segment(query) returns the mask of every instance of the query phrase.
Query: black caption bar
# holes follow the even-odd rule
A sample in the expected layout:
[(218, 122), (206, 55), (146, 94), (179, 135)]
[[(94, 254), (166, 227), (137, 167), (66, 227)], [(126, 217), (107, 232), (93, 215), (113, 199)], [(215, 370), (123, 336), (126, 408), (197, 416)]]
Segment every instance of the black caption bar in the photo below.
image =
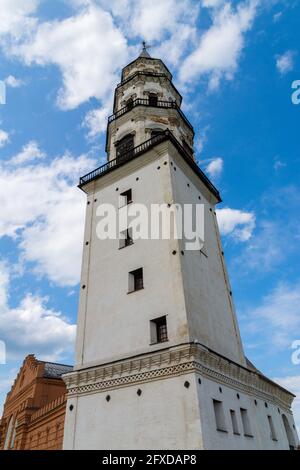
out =
[(246, 459), (246, 464), (260, 462), (266, 458), (269, 466), (273, 458), (278, 466), (281, 461), (286, 468), (289, 462), (299, 461), (300, 452), (283, 452), (243, 451), (241, 456), (238, 451), (167, 451), (163, 450), (151, 451), (132, 451), (4, 451), (0, 452), (0, 468), (9, 468), (4, 465), (18, 464), (23, 465), (29, 464), (33, 467), (38, 466), (55, 469), (56, 464), (66, 464), (67, 468), (74, 463), (77, 467), (81, 465), (86, 470), (87, 466), (91, 464), (94, 470), (98, 468), (106, 469), (109, 466), (120, 466), (124, 468), (133, 469), (147, 465), (151, 468), (151, 466), (167, 466), (171, 465), (182, 466), (197, 466), (206, 464), (220, 464), (223, 468), (227, 460), (230, 465), (234, 467), (234, 464), (241, 464)]

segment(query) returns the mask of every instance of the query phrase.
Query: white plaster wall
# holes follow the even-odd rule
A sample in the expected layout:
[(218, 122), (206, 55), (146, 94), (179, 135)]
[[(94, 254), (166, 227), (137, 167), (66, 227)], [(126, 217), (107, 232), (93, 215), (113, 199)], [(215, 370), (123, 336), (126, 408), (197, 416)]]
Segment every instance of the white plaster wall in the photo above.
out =
[[(197, 374), (191, 373), (179, 376), (87, 395), (69, 399), (67, 405), (64, 444), (64, 449), (170, 449), (241, 450), (288, 450), (289, 446), (282, 419), (283, 412), (287, 417), (292, 429), (294, 422), (291, 414), (268, 401), (268, 408), (266, 408), (264, 399), (227, 386)], [(222, 401), (227, 432), (217, 431), (213, 406), (213, 399)], [(247, 409), (253, 437), (244, 436), (240, 412), (240, 408)], [(240, 435), (234, 435), (229, 410), (235, 410)], [(267, 415), (272, 415), (277, 441), (271, 439)], [(190, 387), (185, 389), (184, 382), (190, 382)], [(137, 395), (137, 389), (142, 389), (142, 396)], [(295, 442), (298, 442), (296, 433), (293, 429)], [(106, 401), (106, 395), (110, 395), (110, 402)], [(69, 408), (71, 404), (74, 408), (71, 412)]]
[[(198, 384), (198, 392), (201, 422), (201, 426), (203, 430), (203, 445), (205, 449), (210, 450), (226, 449), (239, 450), (247, 449), (252, 450), (288, 450), (289, 446), (282, 419), (282, 414), (286, 415), (288, 419), (294, 435), (295, 441), (298, 442), (297, 436), (293, 427), (294, 423), (292, 414), (267, 401), (268, 408), (264, 407), (266, 401), (254, 395), (248, 395), (243, 392), (213, 381), (204, 377), (199, 376), (202, 385)], [(225, 417), (227, 432), (223, 432), (216, 430), (216, 426), (213, 405), (213, 399), (222, 401)], [(253, 437), (248, 437), (244, 436), (240, 412), (240, 408), (247, 409)], [(234, 435), (231, 422), (230, 410), (235, 410), (237, 418), (240, 435)], [(273, 421), (278, 441), (271, 440), (268, 419), (268, 415), (272, 416)], [(255, 406), (255, 398), (258, 402)], [(240, 399), (236, 398), (239, 393)]]
[[(202, 449), (201, 429), (197, 397), (197, 388), (194, 374), (182, 376), (161, 380), (80, 397), (76, 407), (76, 399), (68, 399), (64, 449), (121, 449)], [(73, 424), (76, 419), (76, 432), (73, 440)], [(184, 381), (189, 381), (191, 385), (188, 389), (184, 387)], [(111, 395), (111, 400), (107, 403), (106, 396)], [(68, 409), (72, 403), (74, 407), (72, 412)], [(140, 387), (142, 395), (138, 396), (137, 391)]]
[[(84, 247), (84, 258), (81, 285), (87, 286), (81, 293), (79, 316), (77, 350), (77, 364), (91, 364), (108, 361), (112, 358), (137, 354), (143, 351), (157, 348), (150, 345), (150, 320), (167, 314), (170, 345), (196, 340), (225, 356), (239, 363), (245, 363), (234, 311), (231, 307), (217, 243), (217, 235), (214, 229), (213, 219), (202, 183), (195, 179), (186, 164), (185, 172), (180, 168), (184, 164), (176, 159), (176, 152), (174, 148), (173, 160), (177, 166), (175, 172), (167, 156), (155, 159), (155, 150), (129, 163), (99, 180), (97, 188), (89, 197), (90, 204), (87, 211), (86, 236), (89, 245)], [(118, 211), (119, 205), (119, 194), (132, 188), (134, 202), (145, 204), (149, 209), (151, 204), (173, 203), (198, 203), (199, 194), (206, 206), (206, 246), (207, 258), (198, 252), (185, 251), (183, 257), (180, 252), (184, 247), (176, 240), (137, 240), (132, 246), (119, 250), (119, 240), (99, 240), (96, 235), (96, 226), (99, 220), (95, 215), (98, 204), (111, 203)], [(144, 290), (128, 294), (128, 273), (142, 266), (144, 270)], [(173, 250), (177, 251), (176, 257), (172, 254)]]
[[(185, 256), (181, 258), (182, 274), (190, 335), (191, 340), (197, 340), (221, 354), (241, 364), (245, 364), (245, 360), (235, 313), (230, 294), (230, 286), (222, 261), (221, 247), (218, 230), (216, 228), (215, 208), (213, 203), (209, 202), (201, 188), (201, 184), (181, 157), (174, 152), (174, 164), (176, 171), (172, 170), (172, 183), (175, 203), (186, 204), (205, 204), (205, 217), (204, 221), (205, 229), (204, 251), (207, 257), (197, 251), (185, 251)], [(200, 194), (201, 200), (197, 199)]]
[[(95, 215), (98, 204), (111, 203), (118, 210), (120, 193), (132, 188), (133, 202), (145, 204), (148, 208), (153, 203), (169, 203), (172, 199), (170, 177), (170, 168), (167, 157), (153, 158), (154, 154), (149, 152), (146, 156), (142, 156), (99, 180), (99, 187), (88, 197), (89, 203), (87, 212), (85, 241), (89, 242), (88, 246), (84, 245), (84, 258), (81, 285), (86, 287), (81, 293), (78, 323), (77, 364), (87, 364), (104, 362), (116, 357), (129, 356), (162, 347), (162, 345), (150, 346), (150, 320), (167, 315), (169, 341), (168, 346), (189, 341), (180, 267), (180, 255), (173, 256), (172, 251), (177, 250), (178, 242), (174, 240), (136, 240), (133, 245), (120, 250), (118, 240), (99, 240), (96, 235), (96, 226), (99, 220)], [(128, 294), (128, 273), (141, 267), (144, 271), (144, 290)]]

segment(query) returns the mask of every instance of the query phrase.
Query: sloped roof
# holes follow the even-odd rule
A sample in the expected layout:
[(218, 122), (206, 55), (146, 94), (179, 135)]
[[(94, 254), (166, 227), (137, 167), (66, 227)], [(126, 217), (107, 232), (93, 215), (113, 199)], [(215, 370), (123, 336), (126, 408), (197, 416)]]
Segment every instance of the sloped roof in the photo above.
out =
[(151, 57), (146, 48), (144, 47), (142, 51), (139, 56), (140, 57), (147, 58), (151, 58)]
[(59, 378), (64, 374), (72, 371), (73, 367), (68, 365), (64, 365), (55, 363), (45, 362), (44, 372), (43, 377), (46, 378)]

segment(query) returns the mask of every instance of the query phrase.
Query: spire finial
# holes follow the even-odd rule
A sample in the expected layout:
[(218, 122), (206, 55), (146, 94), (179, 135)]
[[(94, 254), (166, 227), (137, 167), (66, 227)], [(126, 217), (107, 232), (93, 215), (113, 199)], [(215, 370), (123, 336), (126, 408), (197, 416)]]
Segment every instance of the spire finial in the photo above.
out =
[(145, 57), (150, 58), (150, 55), (147, 49), (149, 49), (151, 46), (147, 44), (145, 40), (142, 43), (143, 48), (142, 49), (142, 53), (141, 51), (140, 57)]

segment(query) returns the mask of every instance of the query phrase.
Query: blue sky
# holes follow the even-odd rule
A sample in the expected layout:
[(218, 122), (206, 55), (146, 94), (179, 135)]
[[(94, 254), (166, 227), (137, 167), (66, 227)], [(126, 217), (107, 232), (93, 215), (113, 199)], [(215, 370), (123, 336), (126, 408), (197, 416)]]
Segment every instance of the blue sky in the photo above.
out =
[(0, 365), (0, 398), (2, 402), (26, 354), (35, 353), (41, 359), (72, 363), (78, 293), (84, 213), (84, 195), (75, 187), (80, 176), (105, 161), (104, 147), (106, 120), (111, 111), (113, 90), (120, 79), (121, 68), (138, 55), (142, 39), (151, 43), (151, 55), (162, 58), (174, 74), (174, 80), (184, 97), (184, 111), (195, 127), (197, 160), (221, 191), (224, 202), (219, 206), (218, 216), (246, 354), (265, 373), (298, 394), (295, 406), (296, 420), (300, 427), (300, 366), (292, 362), (292, 343), (300, 338), (300, 277), (299, 246), (300, 234), (299, 211), (300, 207), (299, 144), (300, 106), (292, 103), (292, 82), (299, 80), (300, 2), (296, 0), (201, 0), (161, 0), (158, 6), (147, 0), (0, 0), (0, 80), (5, 81), (7, 90), (7, 105), (0, 105), (0, 196), (2, 213), (0, 224), (0, 340), (5, 341), (7, 349), (7, 365)]

